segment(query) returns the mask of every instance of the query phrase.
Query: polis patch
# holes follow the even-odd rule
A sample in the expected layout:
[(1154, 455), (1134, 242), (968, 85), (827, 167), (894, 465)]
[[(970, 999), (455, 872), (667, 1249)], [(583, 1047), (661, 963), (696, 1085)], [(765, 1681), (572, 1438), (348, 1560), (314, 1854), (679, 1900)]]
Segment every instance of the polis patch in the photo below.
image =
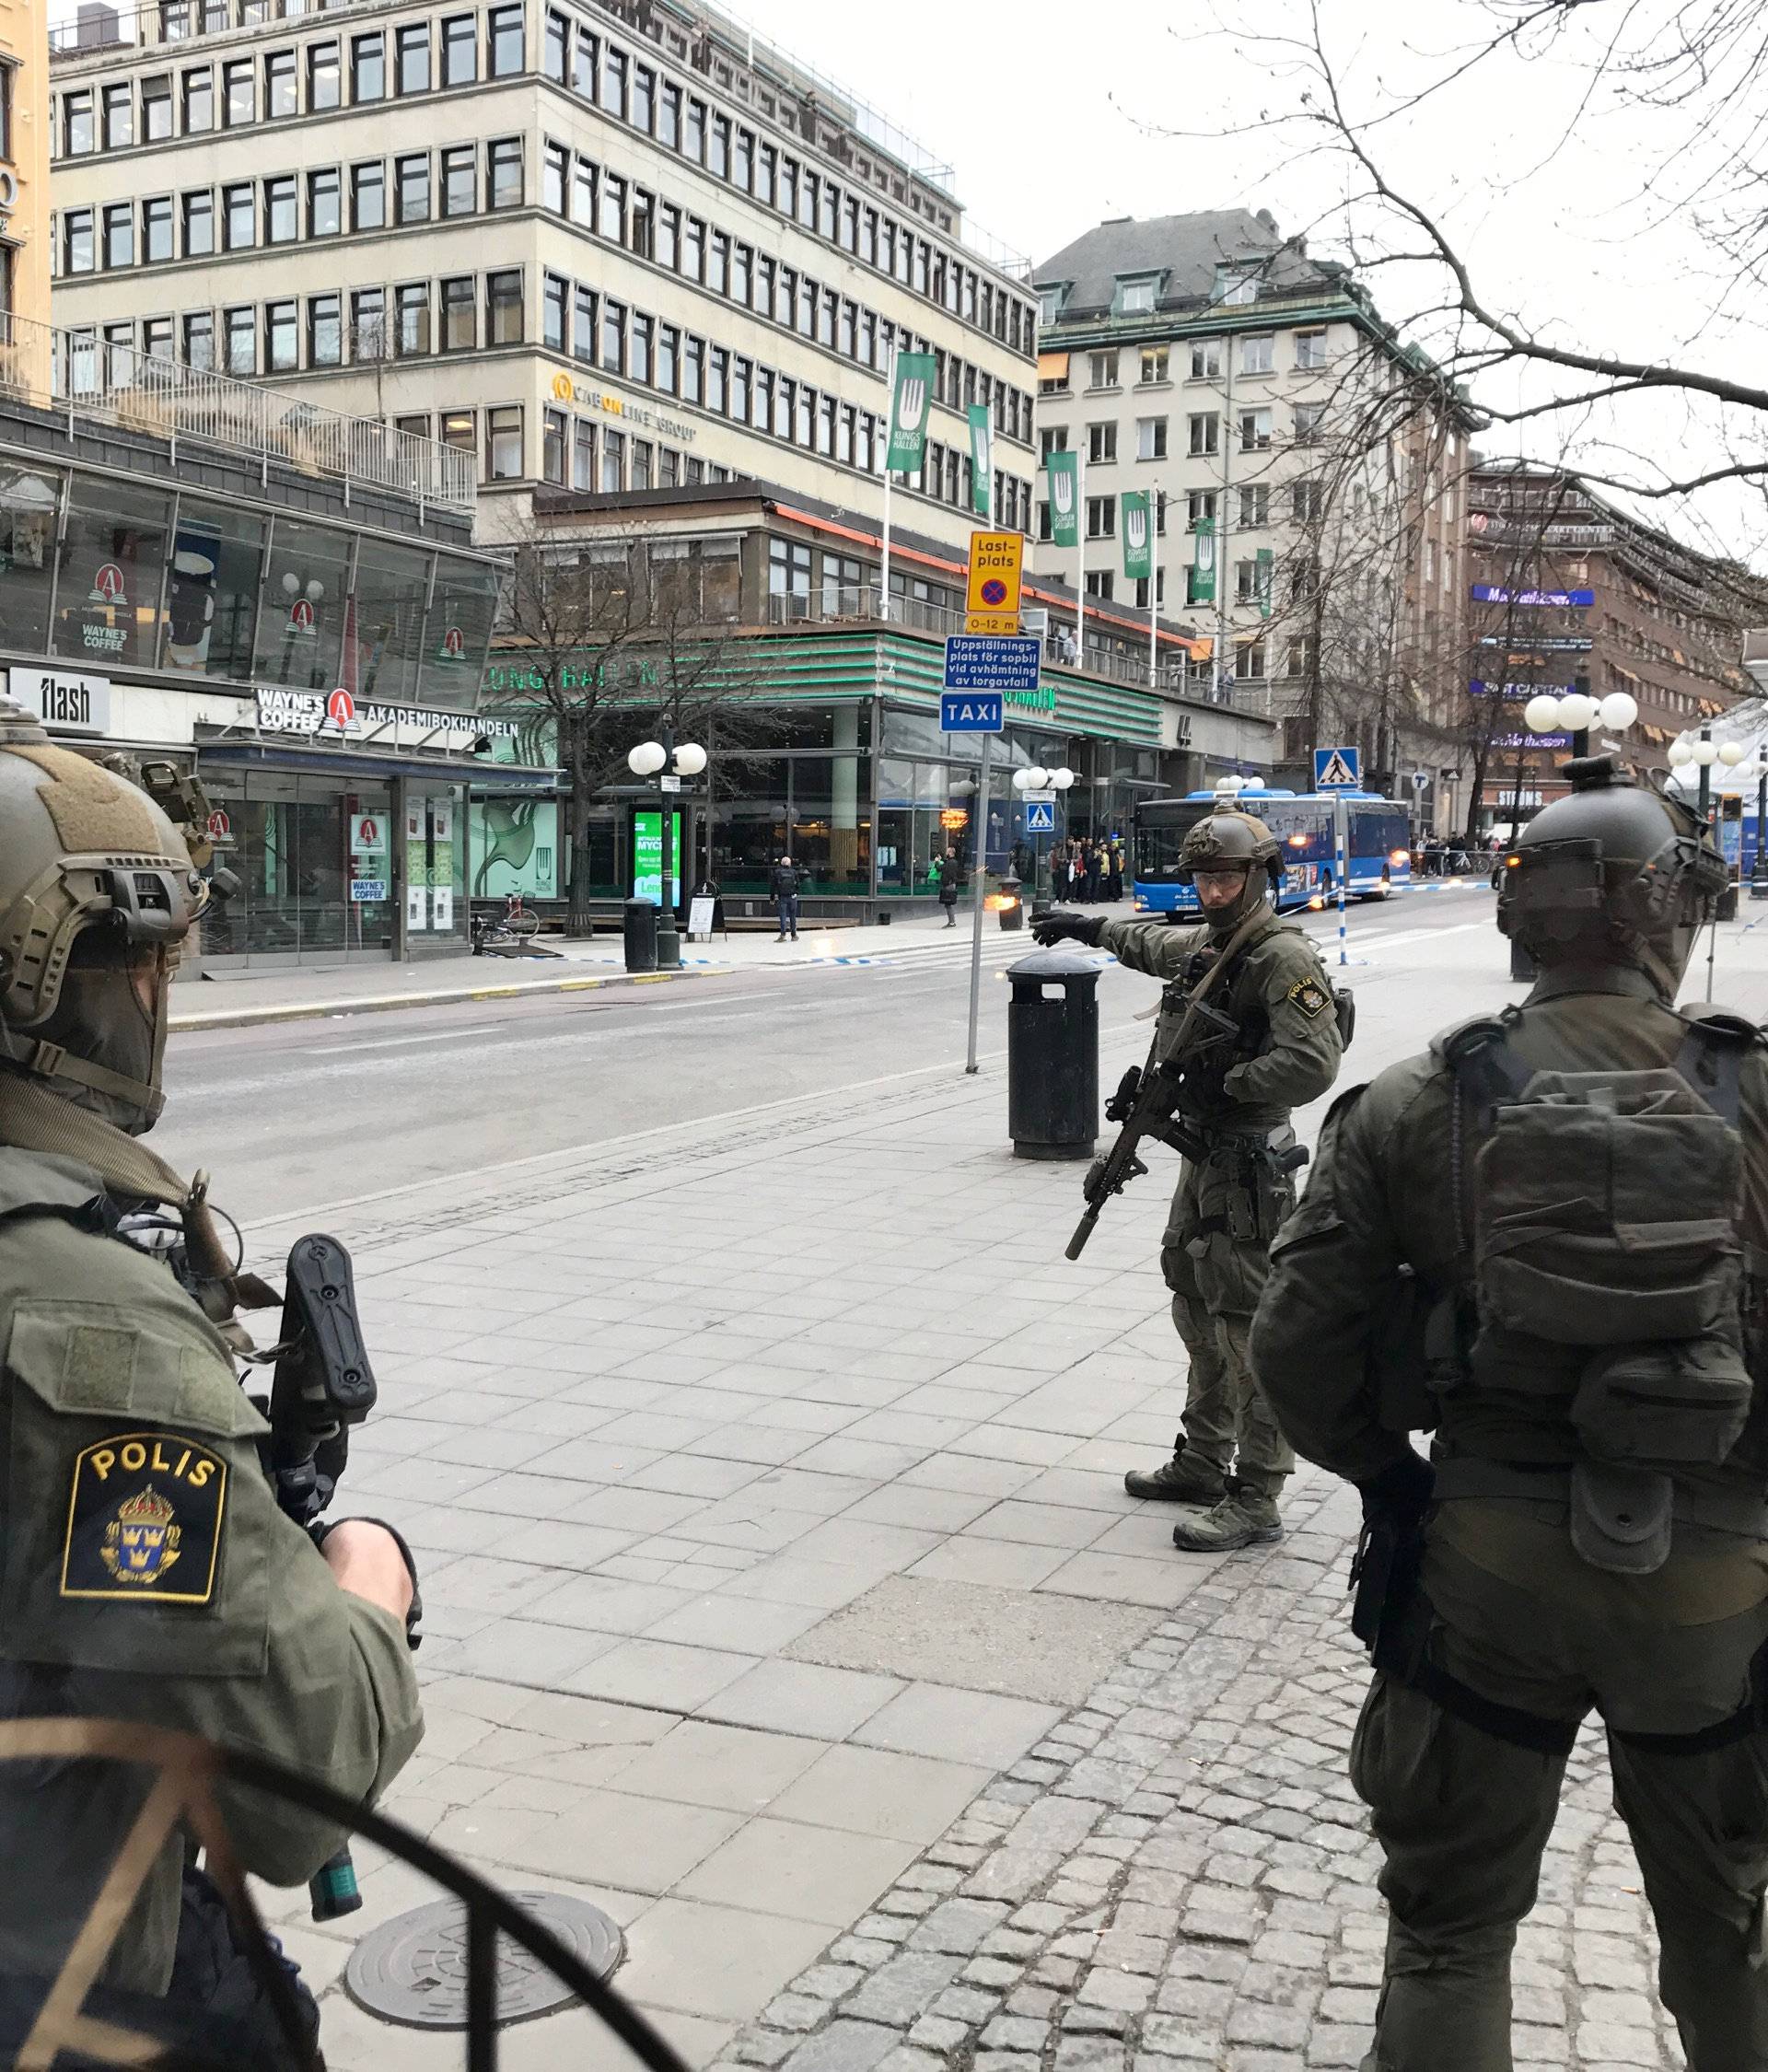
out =
[(1310, 1020), (1318, 1018), (1332, 1006), (1330, 996), (1322, 986), (1314, 979), (1305, 978), (1297, 983), (1288, 992), (1287, 998)]
[(134, 1432), (108, 1438), (82, 1449), (75, 1460), (60, 1584), (61, 1597), (206, 1605), (213, 1597), (227, 1485), (227, 1463), (214, 1452), (188, 1438), (168, 1433)]

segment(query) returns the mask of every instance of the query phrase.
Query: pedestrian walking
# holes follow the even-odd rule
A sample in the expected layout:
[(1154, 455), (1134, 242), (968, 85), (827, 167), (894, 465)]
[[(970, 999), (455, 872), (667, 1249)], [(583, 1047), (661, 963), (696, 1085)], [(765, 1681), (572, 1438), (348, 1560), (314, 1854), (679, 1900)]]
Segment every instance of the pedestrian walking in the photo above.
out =
[[(1279, 881), (1279, 844), (1262, 821), (1236, 809), (1216, 809), (1190, 830), (1180, 851), (1181, 878), (1194, 884), (1205, 918), (1203, 927), (1175, 927), (1167, 922), (1054, 914), (1032, 929), (1041, 944), (1072, 938), (1112, 950), (1121, 963), (1166, 982), (1156, 1041), (1186, 1042), (1177, 1119), (1204, 1150), (1185, 1155), (1160, 1253), (1176, 1328), (1189, 1353), (1186, 1407), (1171, 1459), (1124, 1477), (1130, 1495), (1198, 1507), (1173, 1528), (1176, 1546), (1216, 1553), (1282, 1537), (1277, 1498), (1295, 1462), (1260, 1389), (1247, 1342), (1273, 1240), (1296, 1197), (1284, 1156), (1296, 1146), (1289, 1112), (1332, 1087), (1343, 1053), (1335, 995), (1311, 941), (1268, 903)], [(1207, 1004), (1232, 1020), (1238, 1034), (1226, 1042), (1187, 1013), (1183, 995), (1224, 956)]]
[(773, 868), (770, 878), (770, 892), (776, 903), (779, 927), (778, 943), (798, 940), (799, 904), (801, 890), (801, 875), (789, 854), (782, 854)]
[(961, 866), (955, 850), (948, 847), (935, 867), (938, 880), (937, 899), (946, 914), (945, 925), (948, 928), (955, 927), (955, 913), (962, 875)]
[[(1518, 1924), (1530, 1910), (1574, 1738), (1592, 1709), (1605, 1722), (1617, 1809), (1629, 1830), (1659, 1938), (1658, 1986), (1692, 2072), (1741, 2072), (1768, 2064), (1768, 1970), (1762, 1962), (1768, 1845), (1763, 1663), (1768, 1662), (1767, 1446), (1759, 1262), (1768, 1255), (1768, 1038), (1746, 1020), (1672, 1005), (1699, 934), (1727, 879), (1712, 836), (1682, 803), (1623, 781), (1610, 757), (1570, 762), (1570, 794), (1536, 815), (1510, 851), (1496, 920), (1541, 973), (1523, 1005), (1450, 1030), (1333, 1107), (1306, 1197), (1284, 1230), (1252, 1332), (1252, 1355), (1281, 1424), (1298, 1451), (1357, 1485), (1366, 1519), (1355, 1625), (1376, 1671), (1352, 1746), (1351, 1773), (1386, 1858), (1379, 1882), (1390, 1916), (1371, 2065), (1388, 2072), (1506, 2072), (1512, 2062), (1510, 1961)], [(1428, 1462), (1405, 1435), (1436, 1426)]]

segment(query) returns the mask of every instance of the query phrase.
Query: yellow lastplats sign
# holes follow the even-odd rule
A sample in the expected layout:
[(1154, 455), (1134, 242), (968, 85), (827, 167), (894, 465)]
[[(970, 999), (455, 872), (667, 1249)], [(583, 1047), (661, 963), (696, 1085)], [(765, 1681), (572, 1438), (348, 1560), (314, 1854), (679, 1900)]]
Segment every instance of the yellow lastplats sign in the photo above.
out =
[(973, 634), (1017, 634), (1020, 609), (1024, 540), (1020, 533), (977, 530), (971, 533), (968, 585), (966, 632)]

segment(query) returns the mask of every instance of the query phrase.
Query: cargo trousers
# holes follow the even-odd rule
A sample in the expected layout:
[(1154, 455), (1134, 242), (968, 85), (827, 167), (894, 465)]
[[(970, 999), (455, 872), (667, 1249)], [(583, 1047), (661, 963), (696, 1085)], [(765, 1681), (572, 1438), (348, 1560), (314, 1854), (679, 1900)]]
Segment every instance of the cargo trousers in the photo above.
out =
[(1296, 1196), (1286, 1179), (1248, 1187), (1239, 1154), (1228, 1144), (1201, 1160), (1185, 1159), (1162, 1239), (1162, 1270), (1172, 1297), (1172, 1318), (1189, 1357), (1186, 1405), (1174, 1449), (1223, 1475), (1235, 1474), (1249, 1494), (1275, 1498), (1296, 1462), (1252, 1372), (1249, 1346), (1251, 1318), (1270, 1270), (1269, 1245)]
[(1634, 1846), (1660, 1941), (1659, 1994), (1677, 2023), (1691, 2072), (1758, 2072), (1768, 2064), (1768, 1969), (1762, 1900), (1768, 1882), (1768, 1735), (1751, 1710), (1753, 1664), (1768, 1641), (1768, 1565), (1758, 1548), (1671, 1561), (1653, 1577), (1617, 1577), (1578, 1563), (1563, 1531), (1505, 1519), (1506, 1506), (1457, 1502), (1438, 1509), (1426, 1547), (1422, 1584), (1434, 1612), (1430, 1660), (1483, 1699), (1564, 1727), (1562, 1749), (1528, 1747), (1469, 1722), (1407, 1684), (1378, 1671), (1355, 1733), (1351, 1775), (1386, 1857), (1378, 1886), (1390, 1912), (1385, 1973), (1367, 2072), (1511, 2072), (1511, 1959), (1518, 1924), (1535, 1903), (1541, 1855), (1554, 1823), (1572, 1732), (1593, 1708), (1607, 1725), (1615, 1803)]

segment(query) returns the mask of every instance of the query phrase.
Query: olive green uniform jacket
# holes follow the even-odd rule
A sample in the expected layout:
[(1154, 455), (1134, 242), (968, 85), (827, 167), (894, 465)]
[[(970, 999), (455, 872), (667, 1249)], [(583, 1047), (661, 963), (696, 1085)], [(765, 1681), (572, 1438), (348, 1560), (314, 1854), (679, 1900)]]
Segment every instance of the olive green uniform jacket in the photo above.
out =
[[(265, 1756), (354, 1798), (375, 1798), (414, 1751), (422, 1731), (415, 1678), (401, 1622), (341, 1588), (309, 1537), (279, 1510), (254, 1449), (266, 1426), (242, 1392), (225, 1343), (163, 1263), (97, 1229), (89, 1212), (101, 1185), (93, 1170), (70, 1159), (0, 1146), (0, 1718), (50, 1715), (151, 1723)], [(152, 1778), (109, 1763), (0, 1764), (0, 1970), (54, 1976)], [(242, 1867), (276, 1885), (307, 1880), (337, 1848), (340, 1833), (315, 1814), (234, 1788), (221, 1793), (222, 1810)], [(175, 1836), (155, 1863), (100, 1975), (112, 1985), (159, 1994), (168, 1985), (177, 1932), (182, 1845)]]

